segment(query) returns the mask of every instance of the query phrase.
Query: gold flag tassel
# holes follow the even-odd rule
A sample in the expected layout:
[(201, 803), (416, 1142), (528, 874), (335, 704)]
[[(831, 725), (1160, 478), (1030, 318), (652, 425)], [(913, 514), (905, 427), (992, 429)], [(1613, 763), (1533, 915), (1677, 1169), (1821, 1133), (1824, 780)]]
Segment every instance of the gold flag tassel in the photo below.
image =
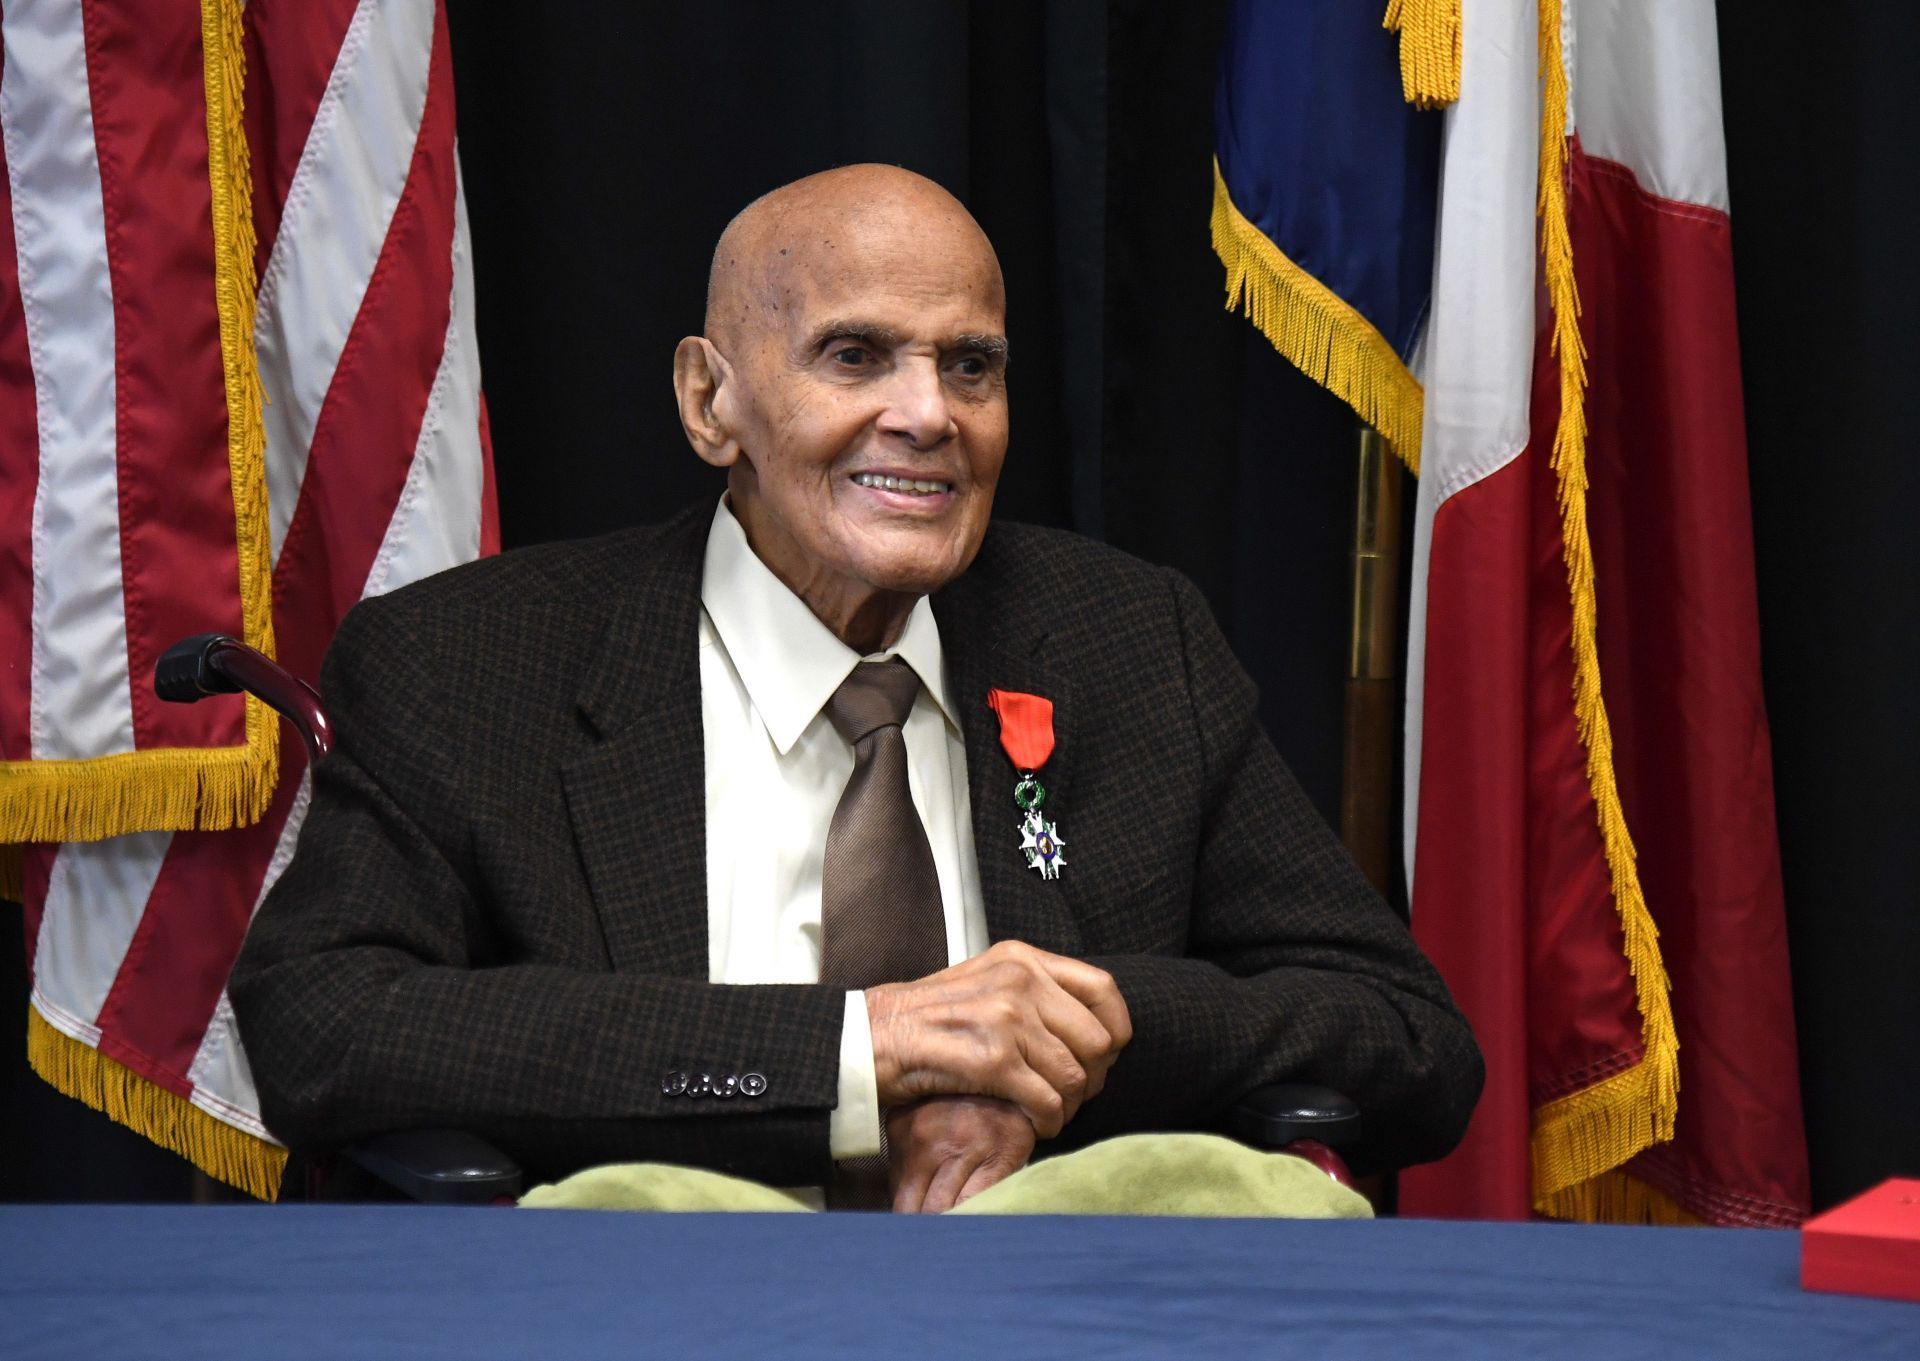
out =
[(288, 1155), (285, 1148), (228, 1124), (171, 1091), (157, 1085), (47, 1022), (36, 1008), (28, 1008), (27, 1052), (33, 1071), (60, 1092), (78, 1100), (183, 1157), (210, 1176), (262, 1200), (276, 1200)]
[(1532, 1125), (1532, 1179), (1535, 1210), (1554, 1217), (1587, 1220), (1605, 1218), (1660, 1223), (1688, 1222), (1692, 1218), (1671, 1200), (1618, 1170), (1632, 1156), (1674, 1135), (1679, 1081), (1678, 1045), (1656, 929), (1642, 891), (1613, 766), (1611, 732), (1601, 690), (1594, 563), (1586, 516), (1586, 353), (1579, 329), (1580, 308), (1567, 215), (1567, 79), (1561, 55), (1561, 0), (1540, 0), (1539, 21), (1542, 104), (1538, 208), (1548, 296), (1553, 316), (1552, 349), (1559, 362), (1560, 410), (1550, 462), (1556, 474), (1572, 612), (1573, 692), (1578, 733), (1587, 753), (1587, 772), (1642, 1020), (1643, 1057), (1631, 1069), (1534, 1110)]
[(1418, 474), (1424, 391), (1392, 346), (1365, 317), (1281, 251), (1260, 229), (1244, 217), (1233, 203), (1215, 159), (1212, 243), (1226, 270), (1226, 309), (1241, 309), (1284, 357), (1348, 404), (1368, 424), (1382, 433), (1411, 471)]
[(1436, 109), (1456, 102), (1460, 96), (1462, 56), (1461, 39), (1461, 0), (1390, 0), (1382, 27), (1399, 34), (1401, 72), (1405, 101), (1420, 109)]

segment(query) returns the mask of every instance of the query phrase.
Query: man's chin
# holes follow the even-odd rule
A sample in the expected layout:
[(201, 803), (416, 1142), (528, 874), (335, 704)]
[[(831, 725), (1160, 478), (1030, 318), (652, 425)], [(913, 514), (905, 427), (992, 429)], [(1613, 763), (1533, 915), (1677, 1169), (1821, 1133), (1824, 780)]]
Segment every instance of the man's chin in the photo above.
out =
[(891, 555), (869, 563), (861, 574), (870, 585), (890, 593), (919, 596), (933, 594), (960, 575), (971, 561), (975, 544), (963, 550), (957, 546), (947, 545), (937, 554), (920, 553)]
[(979, 547), (982, 532), (966, 533), (944, 532), (938, 535), (910, 532), (889, 534), (865, 546), (860, 575), (872, 586), (889, 592), (917, 595), (932, 594), (960, 575), (969, 566)]

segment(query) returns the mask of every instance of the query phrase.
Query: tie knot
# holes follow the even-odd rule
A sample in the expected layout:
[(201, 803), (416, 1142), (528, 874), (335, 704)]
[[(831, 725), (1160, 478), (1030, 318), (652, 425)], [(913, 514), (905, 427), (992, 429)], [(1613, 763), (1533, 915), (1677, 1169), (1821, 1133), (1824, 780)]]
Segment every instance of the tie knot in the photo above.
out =
[(830, 722), (845, 740), (855, 745), (881, 727), (902, 725), (910, 712), (920, 685), (919, 677), (904, 661), (897, 657), (884, 662), (858, 664), (829, 700), (825, 709)]

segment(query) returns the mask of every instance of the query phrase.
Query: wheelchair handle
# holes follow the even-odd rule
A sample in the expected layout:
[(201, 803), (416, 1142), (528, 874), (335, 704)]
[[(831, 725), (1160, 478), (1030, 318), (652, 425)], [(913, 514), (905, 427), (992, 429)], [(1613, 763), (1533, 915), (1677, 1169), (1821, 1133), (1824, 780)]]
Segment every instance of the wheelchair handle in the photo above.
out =
[(332, 731), (318, 692), (262, 653), (225, 634), (211, 633), (188, 637), (168, 648), (156, 663), (153, 680), (154, 693), (165, 702), (192, 703), (212, 694), (249, 693), (259, 698), (294, 724), (306, 745), (310, 765), (317, 764), (332, 748)]

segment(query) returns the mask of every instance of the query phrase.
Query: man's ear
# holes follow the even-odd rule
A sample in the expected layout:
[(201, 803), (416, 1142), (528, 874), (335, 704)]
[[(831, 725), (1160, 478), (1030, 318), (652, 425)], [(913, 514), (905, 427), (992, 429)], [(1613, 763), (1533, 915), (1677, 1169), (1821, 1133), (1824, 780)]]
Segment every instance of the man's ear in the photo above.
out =
[(739, 459), (742, 449), (734, 433), (732, 417), (737, 385), (731, 364), (706, 337), (692, 336), (683, 339), (674, 352), (674, 387), (682, 425), (697, 455), (715, 467), (729, 467)]

